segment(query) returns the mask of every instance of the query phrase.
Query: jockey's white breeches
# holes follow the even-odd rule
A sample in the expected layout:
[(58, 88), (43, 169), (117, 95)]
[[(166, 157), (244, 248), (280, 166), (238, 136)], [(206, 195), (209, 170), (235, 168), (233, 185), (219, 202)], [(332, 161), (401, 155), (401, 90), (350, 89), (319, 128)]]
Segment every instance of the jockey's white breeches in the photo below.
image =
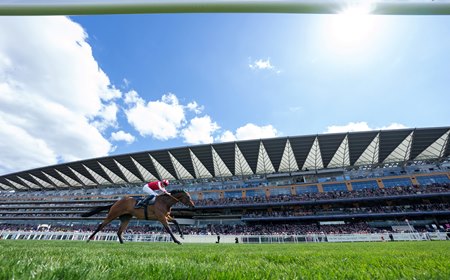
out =
[(158, 195), (155, 191), (148, 187), (147, 183), (146, 185), (143, 186), (142, 190), (149, 195), (153, 195), (156, 196)]

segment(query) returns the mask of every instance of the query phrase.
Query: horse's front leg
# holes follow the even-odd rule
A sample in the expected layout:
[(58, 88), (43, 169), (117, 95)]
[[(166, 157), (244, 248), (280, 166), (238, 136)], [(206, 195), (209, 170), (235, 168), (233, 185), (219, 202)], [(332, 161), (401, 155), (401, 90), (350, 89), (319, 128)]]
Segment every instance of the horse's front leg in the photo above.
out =
[(167, 217), (169, 222), (172, 222), (177, 228), (180, 235), (180, 238), (184, 239), (184, 236), (182, 231), (180, 227), (178, 222), (172, 217), (169, 214)]
[(180, 245), (181, 245), (181, 242), (178, 240), (177, 240), (169, 226), (168, 222), (166, 217), (160, 219), (158, 219), (172, 238), (174, 242)]

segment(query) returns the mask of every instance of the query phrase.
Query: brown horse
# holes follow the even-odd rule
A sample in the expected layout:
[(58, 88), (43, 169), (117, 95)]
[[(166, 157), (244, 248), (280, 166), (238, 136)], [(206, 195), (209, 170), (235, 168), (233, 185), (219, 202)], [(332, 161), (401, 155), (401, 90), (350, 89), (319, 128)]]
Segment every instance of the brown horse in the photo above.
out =
[[(146, 219), (159, 221), (170, 235), (175, 243), (180, 244), (182, 243), (176, 239), (167, 222), (171, 222), (175, 224), (180, 234), (180, 238), (184, 238), (178, 223), (171, 215), (170, 217), (171, 208), (175, 203), (180, 202), (187, 206), (193, 208), (194, 204), (188, 192), (181, 190), (173, 190), (170, 195), (166, 194), (157, 196), (154, 204), (143, 208), (135, 208), (136, 200), (135, 198), (127, 196), (110, 205), (97, 207), (88, 212), (81, 215), (83, 217), (89, 217), (105, 210), (109, 210), (108, 215), (92, 234), (87, 241), (93, 240), (95, 235), (114, 219), (119, 218), (121, 223), (117, 233), (120, 243), (123, 243), (122, 234), (125, 230), (129, 222), (133, 216), (141, 220)], [(144, 212), (146, 208), (147, 213)]]

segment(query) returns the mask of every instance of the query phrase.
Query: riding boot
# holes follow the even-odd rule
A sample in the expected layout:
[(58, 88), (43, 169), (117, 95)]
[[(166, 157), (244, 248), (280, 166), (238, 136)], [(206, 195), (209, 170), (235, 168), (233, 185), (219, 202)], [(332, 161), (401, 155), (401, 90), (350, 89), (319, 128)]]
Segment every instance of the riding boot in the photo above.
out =
[(144, 199), (138, 202), (135, 206), (135, 208), (139, 208), (139, 207), (147, 205), (149, 201), (151, 201), (154, 197), (154, 195), (150, 195), (148, 196)]

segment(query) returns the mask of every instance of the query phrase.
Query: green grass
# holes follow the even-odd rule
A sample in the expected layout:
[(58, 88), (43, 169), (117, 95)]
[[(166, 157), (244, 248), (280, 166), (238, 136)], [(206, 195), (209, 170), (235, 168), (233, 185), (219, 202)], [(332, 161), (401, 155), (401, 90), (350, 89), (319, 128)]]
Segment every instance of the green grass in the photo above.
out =
[(333, 279), (450, 279), (450, 242), (443, 241), (423, 242), (348, 243), (261, 244), (185, 244), (181, 246), (170, 243), (130, 243), (122, 244), (107, 242), (55, 241), (24, 241), (0, 240), (0, 279), (57, 279), (72, 280), (87, 279), (162, 279)]

